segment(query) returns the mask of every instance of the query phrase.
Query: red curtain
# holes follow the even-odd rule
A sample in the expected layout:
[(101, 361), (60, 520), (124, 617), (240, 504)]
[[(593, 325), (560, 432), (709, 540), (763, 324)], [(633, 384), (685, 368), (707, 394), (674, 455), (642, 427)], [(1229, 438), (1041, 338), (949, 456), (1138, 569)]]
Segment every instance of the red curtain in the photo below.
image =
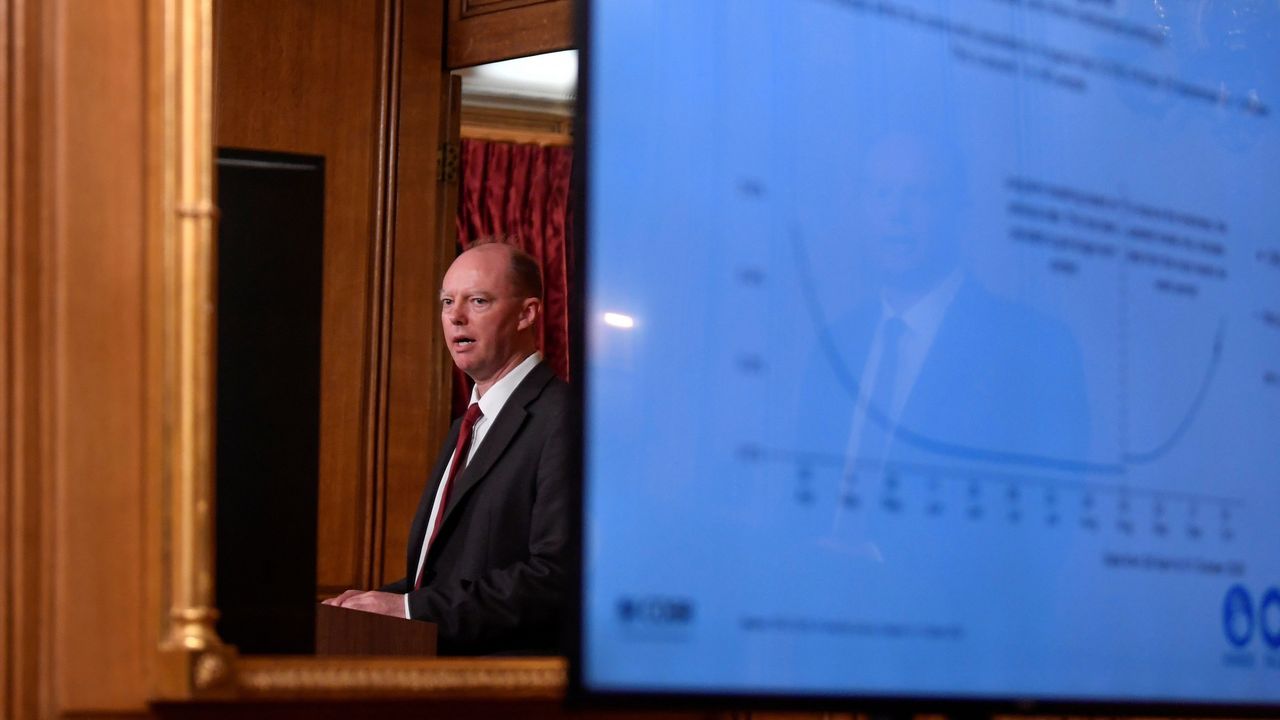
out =
[[(572, 165), (572, 149), (568, 147), (545, 146), (464, 139), (461, 143), (460, 169), (462, 178), (458, 201), (457, 236), (461, 250), (468, 249), (477, 240), (491, 236), (503, 236), (539, 261), (544, 281), (544, 313), (538, 331), (539, 347), (555, 372), (565, 380), (569, 380), (569, 358), (568, 281), (573, 272), (570, 185)], [(465, 375), (455, 369), (454, 415), (460, 415), (469, 399), (470, 384)]]

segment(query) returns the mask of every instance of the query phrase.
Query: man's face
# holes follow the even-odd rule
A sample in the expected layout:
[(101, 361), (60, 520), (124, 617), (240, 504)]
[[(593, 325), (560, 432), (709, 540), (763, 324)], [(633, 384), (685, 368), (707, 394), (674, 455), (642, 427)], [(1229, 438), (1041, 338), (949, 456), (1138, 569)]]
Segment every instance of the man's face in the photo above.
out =
[(891, 136), (875, 147), (869, 158), (869, 192), (866, 198), (866, 208), (874, 258), (887, 283), (917, 280), (916, 275), (925, 274), (945, 255), (944, 229), (940, 227), (941, 180), (934, 162), (919, 143), (906, 136)]
[(455, 364), (477, 383), (488, 384), (523, 360), (526, 348), (522, 347), (520, 333), (533, 325), (539, 300), (517, 297), (509, 274), (510, 260), (509, 253), (497, 246), (481, 246), (459, 256), (443, 278), (441, 292), (441, 315), (444, 338)]

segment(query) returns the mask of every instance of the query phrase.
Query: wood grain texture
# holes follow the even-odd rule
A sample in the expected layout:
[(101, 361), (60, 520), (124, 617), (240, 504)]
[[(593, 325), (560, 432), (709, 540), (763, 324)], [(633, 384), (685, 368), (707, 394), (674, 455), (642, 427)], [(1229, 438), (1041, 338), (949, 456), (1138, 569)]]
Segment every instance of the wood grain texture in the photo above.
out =
[(373, 390), (370, 351), (370, 279), (378, 229), (377, 204), (379, 145), (383, 140), (383, 80), (387, 3), (376, 0), (272, 0), (218, 0), (215, 6), (215, 134), (217, 145), (323, 155), (326, 160), (325, 233), (322, 316), (319, 501), (317, 583), (330, 590), (367, 585), (371, 580), (372, 540), (368, 526), (372, 510), (365, 456), (364, 426)]
[(12, 424), (16, 408), (14, 400), (11, 350), (14, 346), (12, 257), (15, 249), (9, 218), (13, 215), (14, 194), (11, 186), (13, 133), (10, 115), (16, 99), (13, 87), (11, 55), (14, 39), (11, 21), (13, 0), (0, 0), (0, 86), (6, 89), (0, 93), (0, 219), (0, 273), (0, 460), (0, 543), (5, 549), (0, 552), (0, 717), (13, 717), (11, 683), (14, 660), (12, 598), (14, 587), (13, 557), (8, 549), (12, 542), (13, 487), (17, 477), (12, 461), (14, 436)]
[(53, 569), (53, 665), (56, 669), (55, 702), (59, 712), (126, 711), (144, 708), (150, 651), (144, 644), (143, 533), (146, 369), (145, 342), (146, 152), (145, 19), (143, 2), (122, 0), (110, 3), (60, 3), (54, 25), (54, 140), (52, 168), (55, 193), (51, 261), (52, 391), (48, 411), (52, 417)]
[(491, 12), (498, 12), (543, 3), (547, 0), (460, 0), (460, 17), (467, 18)]
[(150, 663), (147, 682), (154, 687), (153, 679), (159, 672), (158, 648), (166, 637), (169, 623), (159, 621), (169, 615), (169, 545), (163, 541), (169, 528), (166, 442), (169, 430), (167, 426), (166, 387), (156, 379), (165, 376), (168, 350), (166, 292), (167, 235), (172, 219), (167, 201), (166, 164), (170, 154), (165, 132), (167, 112), (166, 99), (169, 83), (165, 66), (167, 17), (161, 0), (144, 0), (146, 18), (145, 75), (146, 128), (144, 132), (146, 247), (142, 260), (145, 266), (143, 291), (144, 297), (145, 352), (143, 362), (145, 417), (143, 467), (139, 482), (145, 499), (142, 531), (145, 542), (144, 552), (138, 559), (143, 565), (144, 624), (140, 633), (146, 660)]
[(46, 209), (51, 196), (50, 175), (45, 166), (50, 141), (46, 123), (52, 98), (50, 76), (43, 60), (47, 44), (45, 28), (50, 16), (47, 6), (31, 0), (13, 0), (6, 5), (6, 81), (4, 85), (6, 143), (0, 147), (7, 180), (4, 193), (5, 221), (1, 226), (6, 266), (5, 354), (8, 362), (5, 378), (6, 409), (9, 421), (5, 435), (4, 490), (7, 500), (4, 541), (0, 549), (8, 569), (3, 588), (6, 606), (3, 611), (5, 668), (0, 708), (8, 718), (34, 718), (50, 715), (51, 669), (47, 661), (51, 605), (46, 601), (50, 552), (47, 540), (50, 494), (47, 490), (48, 418), (42, 404), (48, 396), (48, 367), (51, 360), (48, 339), (48, 268), (51, 247)]
[(431, 657), (436, 655), (438, 630), (435, 624), (320, 604), (315, 609), (315, 651), (317, 656), (392, 656)]
[(569, 49), (575, 46), (573, 31), (573, 5), (571, 0), (449, 0), (446, 64), (450, 70), (536, 54)]
[(452, 365), (441, 335), (438, 308), (438, 284), (454, 255), (453, 245), (440, 235), (445, 189), (437, 180), (436, 161), (439, 144), (446, 138), (447, 76), (441, 65), (444, 37), (439, 6), (406, 2), (404, 9), (394, 186), (390, 190), (393, 243), (390, 247), (389, 343), (387, 360), (386, 431), (383, 441), (385, 474), (380, 485), (384, 500), (382, 522), (384, 541), (379, 581), (386, 582), (403, 577), (409, 528), (434, 457), (448, 431)]

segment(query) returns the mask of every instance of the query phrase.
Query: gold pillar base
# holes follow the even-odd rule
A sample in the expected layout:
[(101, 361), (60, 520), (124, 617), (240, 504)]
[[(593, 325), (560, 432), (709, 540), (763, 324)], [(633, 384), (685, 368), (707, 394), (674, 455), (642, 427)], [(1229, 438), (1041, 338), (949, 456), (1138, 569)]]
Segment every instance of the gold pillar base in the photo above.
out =
[(155, 686), (156, 700), (171, 701), (201, 699), (230, 699), (236, 696), (236, 684), (234, 671), (237, 654), (233, 647), (220, 644), (198, 649), (181, 645), (166, 644), (160, 651), (161, 661), (158, 666)]

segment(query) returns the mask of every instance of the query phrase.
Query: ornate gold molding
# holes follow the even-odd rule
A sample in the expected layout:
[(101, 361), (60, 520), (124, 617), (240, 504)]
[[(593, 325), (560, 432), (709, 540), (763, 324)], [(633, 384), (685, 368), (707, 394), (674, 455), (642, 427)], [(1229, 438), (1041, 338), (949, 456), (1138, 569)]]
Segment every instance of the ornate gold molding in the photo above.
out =
[(230, 685), (233, 665), (231, 653), (216, 636), (213, 585), (214, 528), (213, 524), (214, 324), (216, 255), (212, 123), (212, 0), (162, 0), (164, 46), (162, 197), (163, 208), (164, 362), (163, 495), (164, 601), (169, 610), (161, 649), (163, 667), (157, 675), (157, 695), (168, 698), (188, 697)]
[(540, 698), (554, 700), (563, 699), (567, 681), (566, 662), (559, 658), (500, 659), (447, 659), (425, 660), (378, 658), (245, 659), (239, 661), (237, 681), (241, 696), (262, 696), (295, 698), (344, 696), (442, 699), (449, 698), (523, 699)]

